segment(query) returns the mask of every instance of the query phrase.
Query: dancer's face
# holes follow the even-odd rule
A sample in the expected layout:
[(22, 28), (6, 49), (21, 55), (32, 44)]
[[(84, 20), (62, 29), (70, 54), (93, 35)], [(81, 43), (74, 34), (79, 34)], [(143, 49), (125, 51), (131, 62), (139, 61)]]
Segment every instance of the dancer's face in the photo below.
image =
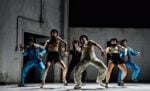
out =
[(33, 46), (34, 42), (33, 41), (29, 41), (29, 45), (30, 47)]
[(116, 40), (112, 40), (111, 43), (112, 47), (115, 47), (117, 45), (117, 41)]
[(116, 40), (112, 40), (114, 41), (111, 41), (111, 44), (117, 44)]
[(73, 43), (74, 46), (79, 46), (79, 44), (77, 43)]
[(124, 41), (123, 44), (124, 47), (128, 46), (127, 45), (127, 41)]
[(84, 36), (81, 40), (82, 45), (83, 44), (87, 42), (87, 40)]
[(51, 36), (56, 37), (58, 36), (57, 32), (53, 32), (52, 31)]

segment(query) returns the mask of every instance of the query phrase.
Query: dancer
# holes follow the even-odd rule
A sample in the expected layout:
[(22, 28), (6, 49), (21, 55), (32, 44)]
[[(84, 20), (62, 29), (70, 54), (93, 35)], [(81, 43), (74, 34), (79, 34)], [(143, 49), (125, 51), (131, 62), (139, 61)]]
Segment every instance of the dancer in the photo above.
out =
[(65, 45), (65, 52), (67, 48), (67, 42), (66, 42), (58, 36), (58, 31), (56, 29), (52, 29), (50, 34), (51, 38), (50, 40), (47, 40), (44, 46), (46, 49), (47, 47), (48, 56), (47, 54), (46, 67), (44, 74), (43, 80), (41, 86), (42, 89), (43, 87), (44, 86), (47, 75), (48, 70), (52, 62), (57, 63), (55, 64), (59, 64), (58, 65), (63, 71), (63, 76), (62, 77), (64, 85), (67, 85), (66, 77), (67, 69), (66, 65), (64, 63), (60, 57), (59, 51), (58, 50), (60, 42), (64, 43)]
[[(67, 52), (67, 56), (68, 54), (72, 55), (72, 59), (69, 65), (67, 74), (66, 79), (67, 77), (67, 82), (69, 82), (69, 80), (71, 73), (76, 66), (77, 66), (81, 59), (81, 49), (79, 45), (79, 41), (77, 40), (75, 40), (72, 42), (73, 50), (69, 50), (71, 51)], [(85, 70), (82, 75), (82, 82), (85, 82), (86, 70)]]
[(88, 41), (88, 37), (85, 35), (81, 35), (83, 36), (80, 36), (81, 47), (82, 51), (82, 55), (81, 59), (82, 58), (80, 63), (75, 67), (74, 74), (74, 80), (76, 84), (77, 85), (73, 88), (76, 89), (80, 89), (82, 84), (81, 80), (81, 76), (82, 72), (86, 69), (87, 66), (91, 64), (92, 65), (98, 69), (98, 74), (96, 82), (103, 86), (104, 86), (103, 82), (101, 81), (105, 79), (106, 71), (107, 67), (106, 66), (101, 60), (97, 58), (94, 50), (94, 46), (98, 47), (102, 52), (103, 56), (105, 54), (104, 51), (100, 45), (95, 42), (91, 40)]
[[(140, 52), (138, 52), (134, 51), (131, 47), (128, 47), (127, 41), (128, 43), (127, 39), (123, 39), (120, 44), (126, 48), (127, 48), (127, 57), (128, 55), (127, 59), (128, 58), (125, 62), (126, 67), (132, 70), (133, 70), (132, 77), (131, 79), (136, 82), (137, 82), (137, 78), (139, 74), (140, 70), (140, 67), (133, 62), (131, 58), (131, 56), (137, 56), (141, 57), (141, 56)], [(118, 83), (119, 87), (121, 84), (119, 83), (121, 79), (121, 75), (122, 73), (119, 69), (118, 79)], [(125, 55), (125, 52), (122, 50), (120, 50), (120, 57), (123, 59)]]
[(41, 47), (37, 47), (35, 43), (34, 44), (34, 39), (35, 38), (31, 37), (29, 39), (29, 44), (25, 49), (25, 51), (23, 45), (20, 45), (20, 51), (22, 52), (23, 56), (27, 56), (27, 60), (28, 59), (26, 63), (23, 67), (21, 74), (21, 81), (18, 86), (19, 87), (23, 87), (25, 83), (25, 78), (28, 71), (34, 66), (38, 69), (40, 70), (41, 74), (41, 81), (43, 78), (43, 74), (45, 67), (41, 58), (41, 56), (43, 56), (46, 51), (45, 49)]
[(124, 85), (124, 81), (123, 83), (125, 77), (126, 77), (127, 70), (124, 64), (124, 60), (120, 58), (119, 53), (120, 48), (124, 49), (125, 51), (125, 58), (127, 54), (127, 52), (126, 48), (120, 45), (117, 45), (117, 41), (118, 42), (116, 38), (112, 38), (110, 41), (110, 47), (107, 47), (105, 51), (106, 51), (107, 54), (108, 68), (106, 76), (106, 88), (108, 88), (109, 78), (110, 80), (110, 75), (112, 71), (112, 70), (116, 64), (121, 71), (122, 71), (121, 80), (119, 83), (120, 83), (122, 87)]

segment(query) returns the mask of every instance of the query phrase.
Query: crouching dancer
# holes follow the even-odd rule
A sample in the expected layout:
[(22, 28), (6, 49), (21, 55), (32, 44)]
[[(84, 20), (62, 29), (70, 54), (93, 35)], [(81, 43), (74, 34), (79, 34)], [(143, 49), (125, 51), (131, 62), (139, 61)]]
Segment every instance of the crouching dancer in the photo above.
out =
[(41, 72), (41, 80), (43, 80), (43, 76), (42, 78), (44, 71), (45, 67), (43, 62), (41, 58), (41, 56), (43, 56), (46, 51), (43, 47), (37, 46), (35, 45), (38, 45), (34, 43), (34, 39), (35, 38), (31, 37), (29, 39), (29, 44), (25, 49), (25, 51), (23, 45), (20, 45), (20, 51), (22, 52), (23, 56), (26, 56), (27, 57), (27, 61), (23, 67), (21, 74), (21, 81), (18, 86), (19, 87), (23, 87), (25, 83), (25, 78), (28, 71), (34, 66)]
[(81, 80), (81, 76), (82, 72), (86, 69), (87, 66), (91, 64), (92, 65), (98, 69), (98, 74), (96, 82), (103, 86), (104, 86), (103, 82), (101, 82), (105, 79), (106, 71), (107, 67), (106, 66), (101, 60), (97, 58), (95, 53), (94, 48), (95, 46), (99, 48), (102, 52), (103, 56), (105, 54), (104, 51), (100, 45), (95, 42), (91, 40), (88, 41), (88, 37), (85, 35), (81, 35), (83, 36), (80, 36), (81, 47), (82, 53), (81, 61), (76, 67), (74, 71), (75, 72), (74, 75), (74, 80), (76, 84), (77, 85), (73, 88), (76, 89), (80, 89), (82, 84)]

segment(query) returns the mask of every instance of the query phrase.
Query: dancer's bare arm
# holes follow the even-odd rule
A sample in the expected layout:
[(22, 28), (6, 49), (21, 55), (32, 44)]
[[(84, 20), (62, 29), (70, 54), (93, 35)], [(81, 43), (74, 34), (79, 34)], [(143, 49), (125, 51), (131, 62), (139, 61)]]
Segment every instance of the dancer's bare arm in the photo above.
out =
[(45, 47), (39, 44), (34, 43), (34, 46), (38, 48), (41, 48), (42, 50), (42, 52), (40, 52), (40, 57), (43, 57), (46, 53)]
[(47, 40), (44, 45), (44, 48), (46, 48), (48, 44), (49, 40)]
[(124, 46), (118, 45), (117, 45), (119, 48), (126, 49)]
[(95, 46), (99, 48), (102, 52), (101, 57), (102, 55), (105, 59), (106, 55), (106, 54), (104, 50), (101, 46), (102, 45), (100, 45), (94, 41), (92, 40), (88, 41), (90, 42)]
[(109, 48), (108, 46), (105, 50), (106, 54), (109, 53), (110, 46)]
[(65, 44), (65, 51), (67, 51), (67, 42), (62, 39), (63, 38), (57, 37), (57, 39), (61, 41), (61, 42)]
[(128, 49), (120, 45), (117, 45), (118, 47), (124, 49), (125, 55), (126, 57), (127, 55), (127, 51)]
[(34, 43), (34, 46), (37, 47), (44, 49), (45, 47), (39, 44)]
[(100, 45), (94, 41), (93, 40), (89, 40), (89, 42), (90, 42), (97, 47), (103, 52), (104, 52), (103, 48), (100, 46), (102, 45)]

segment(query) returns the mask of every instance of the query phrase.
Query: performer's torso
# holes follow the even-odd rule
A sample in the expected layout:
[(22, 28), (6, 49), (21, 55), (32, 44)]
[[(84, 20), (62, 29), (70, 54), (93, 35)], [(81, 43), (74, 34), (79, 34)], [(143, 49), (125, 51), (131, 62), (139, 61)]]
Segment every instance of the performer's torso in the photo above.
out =
[(116, 45), (116, 47), (109, 47), (109, 53), (119, 53), (119, 49)]
[(95, 56), (94, 45), (93, 47), (92, 43), (88, 42), (88, 43), (84, 45), (82, 49), (84, 58), (91, 59), (95, 57), (97, 56)]
[(70, 53), (72, 56), (71, 63), (78, 64), (80, 62), (81, 58), (81, 52), (75, 50), (71, 50)]
[(48, 52), (52, 51), (56, 52), (54, 51), (58, 51), (58, 49), (60, 41), (58, 40), (57, 40), (53, 42), (49, 41), (51, 42), (49, 42), (47, 47), (48, 51)]

